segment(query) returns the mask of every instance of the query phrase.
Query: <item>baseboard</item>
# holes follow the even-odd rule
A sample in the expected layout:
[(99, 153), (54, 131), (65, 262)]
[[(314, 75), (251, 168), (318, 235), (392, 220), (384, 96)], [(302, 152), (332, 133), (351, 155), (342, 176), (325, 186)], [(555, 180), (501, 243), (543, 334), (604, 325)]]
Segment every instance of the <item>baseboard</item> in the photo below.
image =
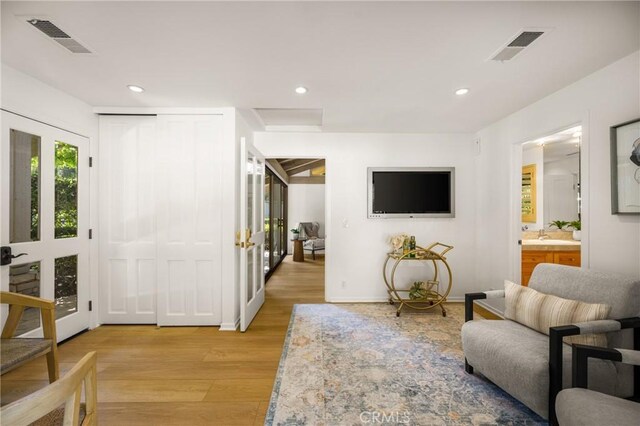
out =
[(234, 323), (227, 322), (220, 325), (219, 331), (237, 331), (240, 325), (240, 318), (238, 317)]
[[(326, 303), (381, 303), (383, 302), (388, 303), (389, 300), (387, 296), (382, 298), (365, 298), (361, 299), (353, 298), (335, 298), (327, 299)], [(448, 297), (446, 302), (453, 303), (460, 303), (464, 302), (464, 297)]]
[(374, 303), (389, 302), (387, 297), (382, 298), (365, 298), (361, 299), (357, 298), (333, 298), (325, 300), (328, 303)]

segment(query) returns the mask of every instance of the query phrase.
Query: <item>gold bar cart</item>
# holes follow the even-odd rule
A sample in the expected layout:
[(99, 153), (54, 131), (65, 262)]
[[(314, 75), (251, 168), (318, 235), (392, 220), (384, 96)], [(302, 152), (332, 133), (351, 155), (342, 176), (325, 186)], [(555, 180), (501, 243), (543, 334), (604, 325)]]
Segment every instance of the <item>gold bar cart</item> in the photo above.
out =
[[(407, 253), (388, 253), (383, 268), (383, 276), (389, 297), (389, 303), (393, 305), (399, 303), (395, 316), (400, 316), (401, 311), (404, 306), (414, 309), (421, 310), (433, 309), (438, 305), (441, 309), (444, 318), (447, 314), (444, 304), (448, 295), (451, 291), (453, 279), (451, 269), (444, 255), (454, 248), (452, 246), (436, 242), (425, 248), (419, 247)], [(401, 296), (400, 294), (409, 293), (411, 289), (400, 289), (396, 287), (395, 277), (397, 268), (404, 261), (431, 261), (433, 266), (433, 274), (432, 279), (426, 281), (425, 296), (420, 298), (415, 299)], [(441, 293), (441, 283), (439, 279), (439, 267), (441, 263), (447, 269), (448, 280), (445, 286), (443, 282)], [(393, 265), (388, 275), (388, 267), (391, 263)]]

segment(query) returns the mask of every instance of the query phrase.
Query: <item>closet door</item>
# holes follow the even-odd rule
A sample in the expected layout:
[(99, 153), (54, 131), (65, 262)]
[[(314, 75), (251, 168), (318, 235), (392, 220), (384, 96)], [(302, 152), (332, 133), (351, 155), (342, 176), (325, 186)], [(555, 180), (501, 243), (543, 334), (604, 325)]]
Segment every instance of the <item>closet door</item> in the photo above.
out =
[(157, 239), (156, 198), (156, 168), (157, 156), (156, 117), (134, 116), (101, 116), (100, 121), (100, 152), (99, 161), (100, 185), (99, 208), (100, 224), (100, 321), (107, 324), (122, 323), (156, 324), (157, 267), (156, 254)]
[(219, 325), (221, 321), (221, 169), (222, 116), (210, 115), (158, 115), (158, 150), (159, 154), (158, 173), (158, 325)]

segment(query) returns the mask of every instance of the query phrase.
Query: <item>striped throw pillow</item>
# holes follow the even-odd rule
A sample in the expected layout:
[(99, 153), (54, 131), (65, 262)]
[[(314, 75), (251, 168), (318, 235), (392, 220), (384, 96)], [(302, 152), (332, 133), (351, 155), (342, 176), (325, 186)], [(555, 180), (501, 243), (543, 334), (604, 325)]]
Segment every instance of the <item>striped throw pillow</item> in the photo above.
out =
[[(528, 287), (517, 285), (505, 279), (505, 317), (531, 328), (548, 335), (550, 327), (573, 324), (582, 322), (607, 319), (611, 308), (608, 304), (595, 304), (561, 298), (553, 295), (544, 294)], [(607, 347), (607, 339), (605, 334), (586, 334), (588, 335), (570, 336), (565, 339), (565, 343), (574, 343), (604, 347)]]

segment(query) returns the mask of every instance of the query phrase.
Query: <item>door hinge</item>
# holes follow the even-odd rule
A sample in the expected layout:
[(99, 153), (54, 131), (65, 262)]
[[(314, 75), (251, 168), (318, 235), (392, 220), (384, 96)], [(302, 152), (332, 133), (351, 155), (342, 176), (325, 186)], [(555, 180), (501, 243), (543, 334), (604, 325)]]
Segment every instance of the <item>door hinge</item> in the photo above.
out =
[(89, 167), (93, 167), (93, 157), (89, 157)]
[(89, 239), (92, 239), (93, 234), (92, 229), (89, 229)]
[(92, 311), (92, 303), (91, 299), (88, 303), (88, 310), (91, 311)]

